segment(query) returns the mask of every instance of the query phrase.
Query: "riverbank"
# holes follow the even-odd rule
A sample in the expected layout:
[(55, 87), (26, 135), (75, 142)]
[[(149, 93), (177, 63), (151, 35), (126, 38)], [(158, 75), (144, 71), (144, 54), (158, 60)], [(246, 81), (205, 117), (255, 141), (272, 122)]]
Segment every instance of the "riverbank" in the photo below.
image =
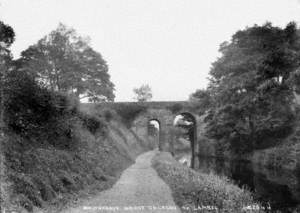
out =
[(199, 159), (199, 167), (195, 170), (206, 173), (212, 173), (230, 178), (231, 181), (241, 186), (246, 186), (253, 194), (254, 199), (263, 205), (271, 207), (272, 211), (283, 212), (298, 212), (300, 205), (300, 189), (299, 174), (296, 173), (289, 170), (271, 169), (261, 165), (255, 164), (250, 161), (233, 160), (229, 161), (223, 159), (203, 157)]
[(175, 203), (180, 207), (181, 207), (183, 212), (187, 212), (192, 210), (196, 207), (204, 207), (212, 206), (218, 208), (219, 210), (223, 210), (227, 209), (231, 212), (242, 212), (244, 207), (256, 205), (251, 194), (248, 190), (240, 188), (230, 182), (225, 178), (210, 174), (206, 174), (194, 171), (186, 166), (182, 165), (178, 162), (168, 153), (159, 153), (153, 158), (152, 163), (153, 168), (157, 171), (158, 175), (170, 186)]

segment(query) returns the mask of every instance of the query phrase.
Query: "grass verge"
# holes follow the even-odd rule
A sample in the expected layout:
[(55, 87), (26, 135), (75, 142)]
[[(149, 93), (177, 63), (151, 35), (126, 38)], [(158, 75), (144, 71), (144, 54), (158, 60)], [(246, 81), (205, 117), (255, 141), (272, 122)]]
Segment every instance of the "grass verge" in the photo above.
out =
[[(213, 174), (205, 174), (197, 172), (179, 163), (168, 153), (158, 153), (153, 159), (152, 164), (153, 168), (157, 171), (158, 175), (168, 184), (172, 191), (175, 203), (181, 208), (182, 212), (240, 212), (249, 212), (245, 207), (257, 208), (258, 206), (253, 199), (250, 192), (246, 189), (242, 189), (232, 183), (224, 177), (220, 177)], [(260, 210), (250, 212), (263, 212)], [(208, 207), (213, 209), (209, 211)]]

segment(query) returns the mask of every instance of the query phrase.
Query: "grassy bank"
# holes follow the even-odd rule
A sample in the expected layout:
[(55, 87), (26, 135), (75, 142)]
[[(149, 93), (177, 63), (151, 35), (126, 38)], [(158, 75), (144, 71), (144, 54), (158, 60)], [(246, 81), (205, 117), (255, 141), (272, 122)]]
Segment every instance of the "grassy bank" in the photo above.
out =
[[(40, 132), (32, 131), (27, 135), (21, 134), (11, 130), (6, 132), (5, 142), (3, 142), (6, 173), (6, 184), (10, 187), (6, 190), (8, 203), (2, 203), (6, 208), (19, 209), (25, 211), (32, 212), (36, 211), (55, 212), (67, 206), (72, 205), (81, 199), (111, 187), (118, 179), (122, 171), (132, 164), (136, 156), (147, 149), (146, 144), (143, 144), (136, 135), (121, 122), (121, 118), (114, 112), (110, 112), (97, 108), (92, 108), (74, 109), (74, 113), (67, 116), (64, 114), (58, 117), (59, 121), (54, 124), (63, 124), (57, 133), (57, 129), (44, 129)], [(64, 120), (62, 123), (60, 119)]]
[[(227, 179), (211, 174), (205, 174), (197, 172), (187, 167), (182, 165), (173, 159), (169, 153), (160, 153), (152, 160), (152, 165), (160, 176), (170, 187), (172, 191), (175, 203), (180, 207), (182, 207), (183, 212), (196, 212), (192, 210), (196, 207), (214, 206), (221, 210), (229, 210), (226, 212), (243, 212), (242, 208), (246, 206), (255, 205), (250, 192), (231, 183)], [(203, 210), (198, 210), (198, 212), (203, 212)]]

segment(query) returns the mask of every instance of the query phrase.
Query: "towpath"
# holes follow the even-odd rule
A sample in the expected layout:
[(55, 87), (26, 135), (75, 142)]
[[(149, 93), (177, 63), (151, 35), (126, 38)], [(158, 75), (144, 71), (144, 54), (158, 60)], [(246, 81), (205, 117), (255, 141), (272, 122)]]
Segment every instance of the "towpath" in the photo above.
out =
[(166, 183), (158, 176), (156, 172), (151, 166), (151, 161), (157, 151), (149, 151), (137, 157), (135, 164), (126, 169), (122, 174), (120, 178), (112, 188), (102, 192), (92, 199), (88, 200), (78, 207), (65, 210), (63, 213), (97, 213), (107, 212), (114, 213), (112, 212), (129, 213), (146, 213), (150, 212), (159, 213), (163, 213), (167, 212), (174, 213), (180, 212), (179, 208), (175, 204), (172, 197), (170, 189)]

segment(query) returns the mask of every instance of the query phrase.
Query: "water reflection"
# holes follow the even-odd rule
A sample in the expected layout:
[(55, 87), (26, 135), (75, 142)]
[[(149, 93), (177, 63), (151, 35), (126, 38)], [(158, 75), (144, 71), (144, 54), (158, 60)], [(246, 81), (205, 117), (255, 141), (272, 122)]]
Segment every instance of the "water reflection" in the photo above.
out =
[(199, 158), (199, 167), (197, 170), (207, 173), (211, 172), (220, 175), (226, 176), (241, 187), (245, 187), (254, 192), (254, 198), (266, 206), (270, 205), (273, 212), (300, 212), (300, 175), (295, 172), (269, 170), (263, 167), (255, 166), (248, 162), (242, 161), (226, 161), (214, 158)]

